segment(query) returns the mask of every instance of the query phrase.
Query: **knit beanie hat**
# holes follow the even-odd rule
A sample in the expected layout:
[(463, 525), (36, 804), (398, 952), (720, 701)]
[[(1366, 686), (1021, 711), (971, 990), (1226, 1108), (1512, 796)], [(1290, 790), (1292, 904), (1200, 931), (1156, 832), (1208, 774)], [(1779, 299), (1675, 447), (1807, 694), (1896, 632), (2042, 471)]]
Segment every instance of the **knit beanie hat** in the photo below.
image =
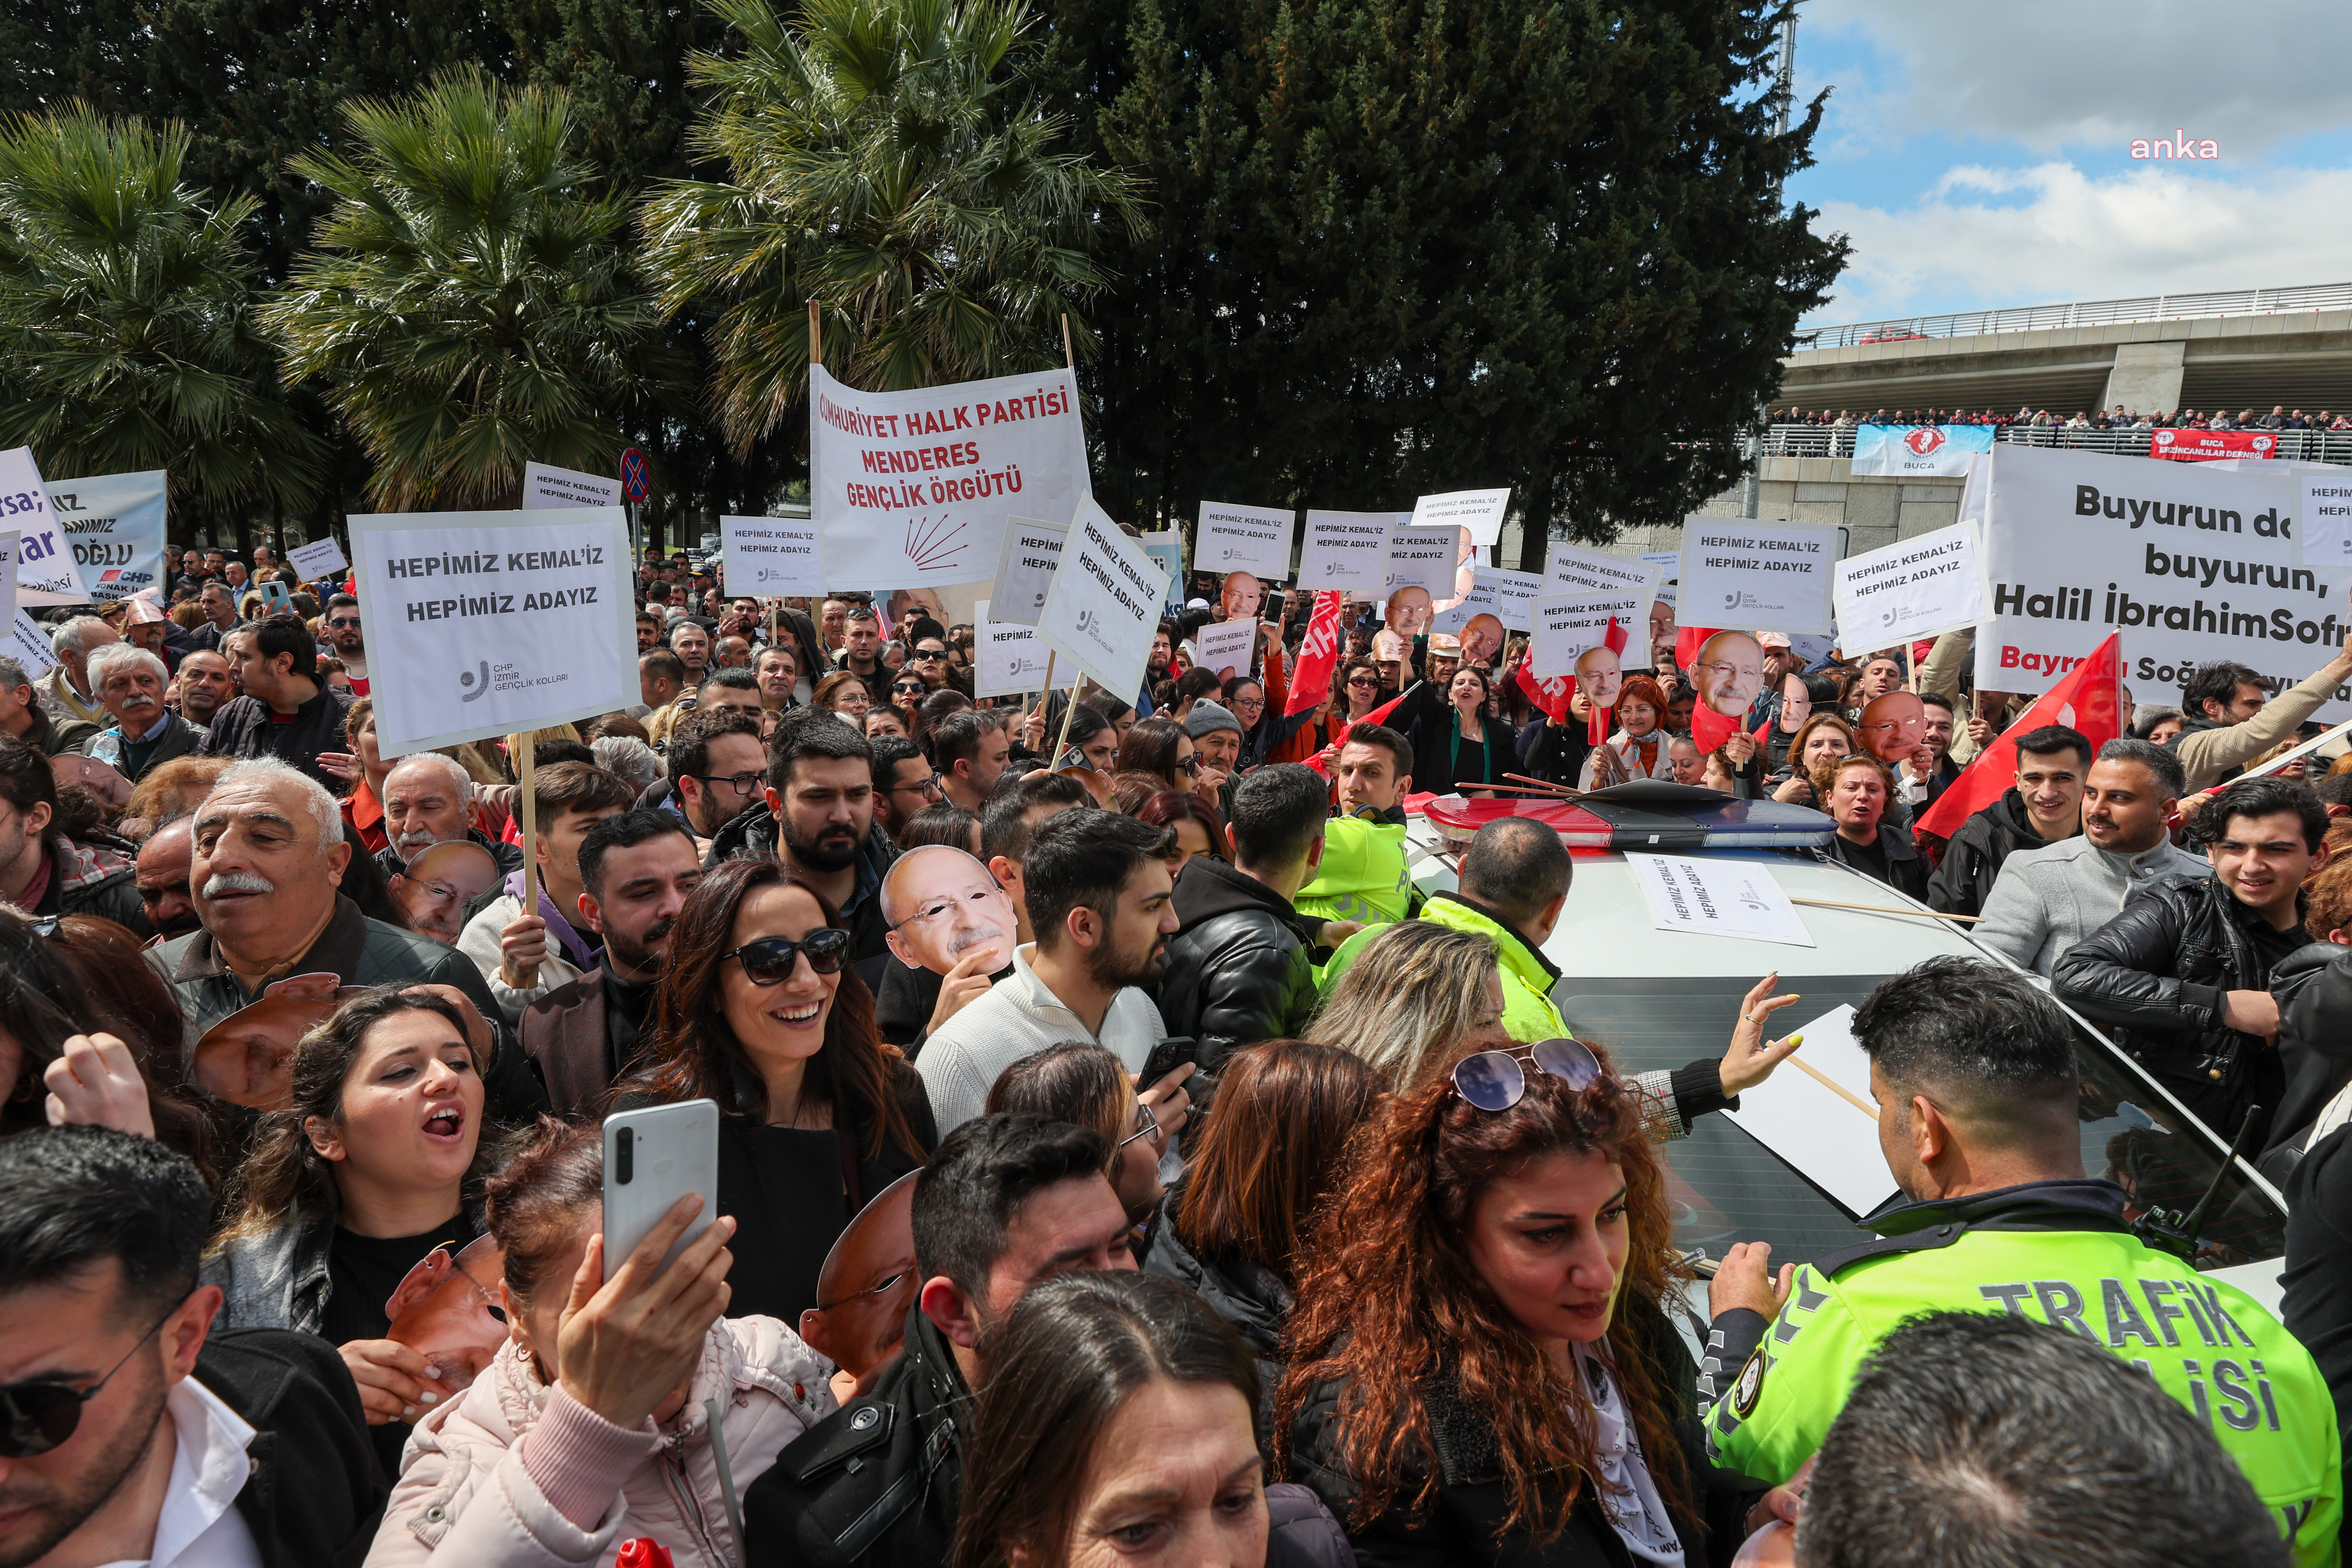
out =
[(1203, 698), (1195, 702), (1185, 722), (1186, 734), (1196, 741), (1211, 733), (1229, 731), (1238, 735), (1244, 732), (1242, 726), (1234, 713), (1213, 700)]

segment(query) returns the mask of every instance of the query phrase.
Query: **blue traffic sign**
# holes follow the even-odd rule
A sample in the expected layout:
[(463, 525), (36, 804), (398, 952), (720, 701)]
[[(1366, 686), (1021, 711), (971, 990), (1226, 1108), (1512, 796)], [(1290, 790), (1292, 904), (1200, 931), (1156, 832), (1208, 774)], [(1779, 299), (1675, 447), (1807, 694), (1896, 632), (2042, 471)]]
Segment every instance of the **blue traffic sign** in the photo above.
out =
[(649, 491), (648, 463), (646, 454), (640, 448), (631, 447), (625, 451), (620, 459), (619, 478), (624, 498), (633, 503), (646, 501)]

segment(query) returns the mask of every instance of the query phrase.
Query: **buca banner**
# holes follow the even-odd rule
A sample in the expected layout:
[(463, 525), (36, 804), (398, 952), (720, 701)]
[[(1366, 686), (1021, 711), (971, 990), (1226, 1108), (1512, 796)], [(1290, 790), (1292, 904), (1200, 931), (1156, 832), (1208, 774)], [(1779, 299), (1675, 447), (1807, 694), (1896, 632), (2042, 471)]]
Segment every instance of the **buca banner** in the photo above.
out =
[[(1988, 461), (1984, 555), (1990, 618), (1979, 626), (1975, 679), (1980, 689), (2039, 694), (2086, 658), (2111, 628), (2122, 630), (2126, 680), (2141, 702), (2173, 701), (2183, 677), (2200, 663), (2227, 658), (2250, 666), (2273, 692), (2299, 683), (2340, 648), (2347, 632), (2344, 588), (2352, 571), (2294, 565), (2294, 493), (2288, 470), (2164, 469), (2134, 458), (2001, 445)], [(2332, 720), (2352, 717), (2352, 691), (2341, 691), (2320, 712)]]
[(2263, 431), (2210, 431), (2159, 429), (2152, 431), (2148, 457), (2179, 461), (2196, 462), (2224, 458), (2271, 458), (2276, 456), (2277, 436)]
[(1856, 430), (1851, 473), (1856, 477), (1965, 476), (1971, 457), (1991, 450), (1995, 428), (1990, 426), (1942, 425), (1862, 425)]

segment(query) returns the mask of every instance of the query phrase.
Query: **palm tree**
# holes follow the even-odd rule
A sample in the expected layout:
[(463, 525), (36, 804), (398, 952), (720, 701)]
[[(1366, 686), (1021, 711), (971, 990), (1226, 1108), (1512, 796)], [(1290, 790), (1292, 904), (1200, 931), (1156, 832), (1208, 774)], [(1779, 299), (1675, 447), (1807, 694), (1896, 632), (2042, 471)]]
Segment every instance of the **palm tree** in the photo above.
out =
[(574, 132), (568, 96), (557, 89), (506, 89), (477, 72), (457, 72), (399, 103), (355, 100), (343, 110), (352, 154), (305, 154), (291, 166), (337, 197), (288, 286), (262, 312), (295, 378), (316, 378), (375, 467), (368, 489), (374, 503), (391, 510), (513, 506), (528, 459), (609, 473), (619, 456), (622, 426), (680, 384), (685, 363), (665, 344), (660, 321), (625, 246), (625, 197), (597, 191), (595, 170), (570, 152)]
[(1098, 226), (1108, 220), (1139, 235), (1142, 211), (1134, 180), (1057, 148), (1067, 121), (1037, 107), (1014, 72), (1030, 16), (1024, 0), (807, 0), (789, 27), (765, 0), (711, 0), (740, 40), (740, 51), (693, 56), (689, 71), (712, 95), (710, 111), (690, 134), (696, 153), (727, 162), (733, 183), (670, 182), (646, 209), (646, 258), (667, 311), (709, 301), (718, 414), (740, 450), (778, 426), (803, 394), (807, 369), (806, 301), (819, 301), (829, 369), (855, 385), (900, 389), (1025, 371), (1062, 362), (1058, 319), (1102, 289), (1107, 276), (1093, 259)]
[(271, 347), (251, 320), (259, 291), (258, 268), (246, 243), (255, 201), (237, 195), (209, 209), (203, 193), (180, 183), (190, 138), (183, 127), (108, 119), (77, 104), (47, 115), (14, 117), (0, 126), (0, 447), (29, 445), (50, 477), (165, 469), (173, 504), (221, 515), (254, 503), (296, 510), (310, 497), (324, 467), (324, 448), (278, 395)]

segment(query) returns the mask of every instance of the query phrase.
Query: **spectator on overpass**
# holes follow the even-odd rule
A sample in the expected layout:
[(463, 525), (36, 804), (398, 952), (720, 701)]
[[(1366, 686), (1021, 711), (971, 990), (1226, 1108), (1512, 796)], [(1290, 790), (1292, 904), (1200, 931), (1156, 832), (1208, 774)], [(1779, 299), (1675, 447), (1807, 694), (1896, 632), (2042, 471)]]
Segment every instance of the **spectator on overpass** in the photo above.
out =
[(2184, 679), (2182, 689), (2186, 726), (2171, 743), (2180, 755), (2190, 793), (2203, 792), (2236, 775), (2245, 764), (2294, 734), (2300, 725), (2352, 679), (2352, 630), (2347, 630), (2341, 652), (2299, 685), (2270, 700), (2256, 670), (2231, 661), (2217, 661), (2197, 667)]

